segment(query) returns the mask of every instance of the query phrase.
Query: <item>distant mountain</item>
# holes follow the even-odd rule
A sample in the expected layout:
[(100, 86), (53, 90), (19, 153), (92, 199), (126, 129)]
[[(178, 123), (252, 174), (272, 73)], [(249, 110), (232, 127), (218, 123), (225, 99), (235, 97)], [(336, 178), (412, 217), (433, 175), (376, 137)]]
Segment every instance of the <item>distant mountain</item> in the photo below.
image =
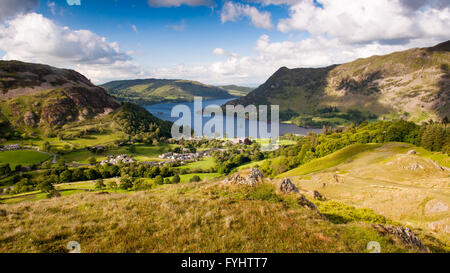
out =
[(101, 86), (106, 89), (108, 93), (116, 97), (121, 101), (132, 102), (141, 105), (147, 105), (166, 102), (182, 102), (193, 101), (195, 96), (201, 96), (205, 100), (233, 98), (226, 90), (215, 86), (206, 85), (195, 81), (156, 79), (139, 79), (137, 80), (126, 80), (109, 82)]
[(226, 85), (224, 86), (219, 86), (219, 88), (225, 89), (227, 92), (234, 96), (238, 97), (242, 97), (247, 95), (255, 89), (255, 88), (246, 87), (234, 85)]
[(419, 123), (431, 119), (437, 121), (450, 116), (450, 107), (449, 103), (450, 91), (450, 40), (434, 47), (412, 49), (383, 56), (375, 56), (340, 65), (335, 65), (323, 68), (307, 68), (289, 69), (284, 67), (279, 70), (261, 86), (246, 96), (228, 104), (267, 104), (280, 105), (282, 119), (291, 121), (299, 125), (308, 126), (339, 125), (366, 120), (386, 120), (402, 118)]
[(110, 95), (102, 88), (94, 85), (84, 76), (73, 70), (60, 69), (46, 65), (26, 63), (15, 61), (0, 61), (0, 131), (3, 137), (26, 133), (24, 134), (39, 136), (45, 134), (52, 134), (58, 131), (65, 131), (66, 127), (89, 124), (95, 125), (101, 122), (106, 126), (105, 119), (110, 124), (114, 123), (114, 128), (123, 131), (128, 134), (134, 134), (142, 132), (155, 131), (159, 128), (160, 135), (167, 135), (169, 131), (169, 125), (147, 113), (143, 113), (142, 109), (136, 105), (127, 105), (123, 107), (120, 102)]

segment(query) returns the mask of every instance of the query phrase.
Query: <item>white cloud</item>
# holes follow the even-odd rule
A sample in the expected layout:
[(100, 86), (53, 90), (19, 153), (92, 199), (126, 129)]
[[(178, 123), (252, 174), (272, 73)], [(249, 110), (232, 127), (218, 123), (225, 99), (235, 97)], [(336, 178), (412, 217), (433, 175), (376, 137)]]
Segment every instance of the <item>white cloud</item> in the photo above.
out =
[(281, 67), (285, 66), (290, 68), (309, 67), (320, 67), (349, 62), (359, 58), (369, 57), (375, 55), (381, 55), (416, 47), (424, 47), (436, 44), (442, 41), (436, 40), (422, 39), (412, 40), (406, 44), (402, 45), (392, 45), (377, 43), (350, 45), (343, 43), (336, 38), (332, 39), (326, 38), (322, 36), (313, 37), (297, 41), (293, 41), (271, 42), (269, 36), (263, 35), (256, 41), (255, 48), (256, 56), (240, 56), (235, 53), (231, 53), (222, 48), (217, 48), (212, 51), (213, 54), (224, 57), (224, 60), (210, 64), (199, 65), (193, 66), (184, 64), (173, 67), (155, 69), (151, 73), (154, 77), (167, 78), (179, 78), (196, 80), (211, 84), (261, 84), (267, 80), (271, 75)]
[(138, 29), (136, 25), (131, 25), (132, 30), (136, 33), (139, 33)]
[(186, 27), (186, 25), (185, 20), (182, 20), (180, 24), (169, 25), (165, 26), (179, 32), (184, 31), (184, 30)]
[(0, 3), (0, 22), (10, 18), (12, 18), (19, 14), (21, 14), (29, 12), (35, 9), (39, 4), (39, 0), (1, 0)]
[[(305, 0), (290, 7), (290, 18), (282, 19), (278, 24), (278, 29), (283, 32), (296, 31), (306, 31), (313, 35), (326, 35), (346, 43), (369, 43), (373, 41), (378, 41), (386, 43), (405, 43), (408, 39), (427, 38), (449, 38), (450, 20), (450, 8), (436, 8), (435, 4), (423, 3), (425, 1), (414, 1), (405, 6), (406, 1), (392, 0), (368, 0), (364, 1), (344, 0), (321, 0), (322, 8), (315, 5), (313, 0)], [(443, 3), (449, 0), (441, 1)]]
[(80, 6), (81, 4), (81, 0), (67, 0), (67, 4), (71, 6), (75, 5)]
[(54, 2), (47, 2), (47, 5), (53, 15), (57, 14), (56, 13), (56, 3)]
[(148, 0), (148, 4), (152, 7), (178, 7), (183, 5), (194, 6), (214, 6), (215, 4), (213, 0)]
[(127, 75), (131, 77), (137, 71), (139, 67), (132, 64), (130, 55), (126, 53), (121, 52), (117, 43), (112, 43), (92, 32), (88, 30), (72, 30), (67, 27), (62, 27), (57, 25), (52, 21), (39, 14), (34, 13), (30, 13), (25, 15), (20, 15), (0, 26), (0, 50), (6, 52), (2, 59), (9, 60), (18, 60), (29, 62), (44, 63), (59, 67), (75, 68), (81, 72), (85, 72), (87, 76), (96, 82), (100, 82), (104, 77), (111, 77), (123, 75)]
[(266, 6), (271, 5), (291, 5), (296, 4), (304, 0), (246, 0), (247, 2), (258, 3)]
[(272, 28), (271, 15), (269, 12), (261, 12), (255, 7), (248, 5), (244, 5), (240, 3), (234, 3), (229, 1), (224, 4), (222, 8), (221, 15), (221, 19), (222, 23), (229, 21), (235, 22), (238, 19), (245, 16), (250, 18), (251, 21), (254, 26), (259, 28), (270, 29)]

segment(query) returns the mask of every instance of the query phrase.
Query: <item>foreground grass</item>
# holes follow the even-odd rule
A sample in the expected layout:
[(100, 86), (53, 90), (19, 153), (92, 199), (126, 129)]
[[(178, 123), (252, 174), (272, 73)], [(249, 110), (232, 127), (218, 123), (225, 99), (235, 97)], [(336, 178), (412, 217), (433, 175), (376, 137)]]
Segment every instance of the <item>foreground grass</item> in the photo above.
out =
[(337, 225), (323, 219), (313, 211), (291, 205), (266, 185), (261, 188), (230, 188), (222, 185), (218, 182), (195, 183), (163, 186), (150, 191), (127, 194), (106, 194), (86, 193), (31, 203), (27, 202), (14, 205), (0, 205), (7, 213), (0, 222), (0, 252), (66, 252), (65, 247), (69, 241), (80, 241), (83, 252), (255, 252), (366, 252), (367, 243), (371, 241), (380, 241), (384, 252), (403, 252), (408, 251), (405, 247), (378, 235), (376, 231), (368, 224), (357, 222)]

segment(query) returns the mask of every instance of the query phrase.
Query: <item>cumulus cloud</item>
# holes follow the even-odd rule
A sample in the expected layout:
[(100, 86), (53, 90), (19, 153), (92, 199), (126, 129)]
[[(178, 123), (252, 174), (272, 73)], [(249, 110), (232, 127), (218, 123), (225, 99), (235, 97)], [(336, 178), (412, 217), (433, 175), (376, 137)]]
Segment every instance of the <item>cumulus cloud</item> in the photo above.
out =
[(245, 5), (240, 3), (226, 2), (222, 8), (221, 15), (221, 19), (222, 23), (229, 21), (233, 21), (233, 22), (242, 17), (249, 17), (251, 21), (254, 26), (259, 28), (270, 29), (272, 28), (271, 15), (269, 12), (261, 12), (255, 7), (249, 5)]
[[(450, 21), (450, 7), (438, 9), (434, 6), (439, 2), (428, 3), (424, 1), (411, 1), (405, 6), (406, 1), (388, 0), (368, 0), (364, 1), (344, 0), (321, 0), (322, 8), (315, 5), (313, 0), (305, 0), (290, 7), (290, 17), (279, 21), (278, 28), (282, 32), (297, 31), (306, 31), (313, 35), (326, 35), (340, 40), (347, 43), (368, 43), (374, 41), (390, 43), (404, 43), (410, 39), (423, 38), (449, 37)], [(440, 0), (441, 5), (449, 0)], [(419, 8), (425, 5), (427, 8)]]
[(271, 42), (269, 35), (262, 35), (256, 42), (254, 48), (255, 52), (255, 56), (239, 56), (238, 54), (229, 52), (222, 48), (215, 48), (212, 53), (219, 56), (223, 56), (223, 60), (211, 64), (195, 66), (182, 64), (178, 66), (154, 69), (150, 72), (154, 77), (165, 78), (180, 78), (196, 80), (211, 84), (260, 84), (264, 82), (276, 71), (281, 67), (285, 66), (290, 68), (307, 67), (322, 67), (334, 64), (346, 63), (354, 60), (358, 58), (363, 58), (375, 55), (381, 55), (416, 47), (424, 47), (439, 43), (439, 40), (420, 39), (412, 40), (406, 44), (391, 45), (378, 43), (362, 44), (353, 45), (344, 43), (336, 38), (330, 39), (323, 36), (312, 37), (297, 41), (293, 41)]
[(194, 6), (214, 6), (215, 4), (216, 3), (212, 0), (148, 0), (148, 4), (152, 7), (178, 7), (183, 5)]
[(39, 0), (1, 0), (0, 3), (0, 22), (10, 18), (12, 18), (19, 14), (27, 13), (35, 9), (39, 4)]
[(20, 15), (0, 26), (0, 50), (6, 52), (2, 59), (13, 60), (19, 60), (29, 62), (44, 63), (60, 67), (77, 68), (88, 72), (87, 75), (97, 82), (101, 80), (98, 77), (100, 73), (94, 75), (93, 71), (97, 69), (105, 75), (112, 75), (111, 71), (117, 75), (121, 67), (123, 71), (137, 71), (135, 66), (132, 70), (131, 58), (129, 54), (121, 52), (117, 43), (109, 42), (104, 38), (88, 30), (72, 30), (67, 27), (58, 26), (52, 21), (39, 14), (34, 13), (30, 13), (25, 15)]

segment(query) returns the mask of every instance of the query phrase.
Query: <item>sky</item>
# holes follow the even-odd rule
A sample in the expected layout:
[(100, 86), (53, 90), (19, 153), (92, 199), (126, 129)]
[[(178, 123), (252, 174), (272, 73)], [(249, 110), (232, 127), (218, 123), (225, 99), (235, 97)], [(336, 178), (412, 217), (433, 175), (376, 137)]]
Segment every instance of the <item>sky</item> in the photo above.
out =
[(237, 1), (219, 0), (11, 0), (0, 0), (0, 59), (42, 63), (58, 67), (74, 69), (83, 74), (97, 84), (113, 80), (144, 78), (162, 78), (194, 80), (213, 85), (237, 84), (247, 86), (259, 86), (281, 67), (320, 67), (352, 61), (356, 59), (389, 53), (416, 47), (428, 47), (450, 39), (450, 0), (243, 0)]

